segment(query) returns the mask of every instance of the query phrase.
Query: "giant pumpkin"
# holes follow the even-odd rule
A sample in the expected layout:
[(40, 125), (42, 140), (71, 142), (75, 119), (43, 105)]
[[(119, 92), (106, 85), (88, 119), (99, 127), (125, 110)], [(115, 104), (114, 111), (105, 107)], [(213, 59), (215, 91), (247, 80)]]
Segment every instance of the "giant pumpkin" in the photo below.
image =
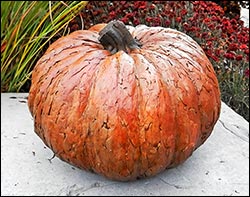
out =
[(184, 162), (210, 135), (219, 116), (221, 104), (219, 86), (213, 67), (201, 48), (195, 41), (185, 34), (174, 29), (141, 25), (135, 27), (127, 26), (118, 21), (112, 21), (107, 24), (98, 24), (87, 30), (76, 31), (55, 41), (37, 63), (32, 74), (32, 83), (28, 98), (28, 105), (34, 120), (34, 130), (47, 146), (51, 148), (57, 157), (82, 169), (89, 170), (115, 180), (126, 181), (155, 175), (168, 168), (176, 166)]

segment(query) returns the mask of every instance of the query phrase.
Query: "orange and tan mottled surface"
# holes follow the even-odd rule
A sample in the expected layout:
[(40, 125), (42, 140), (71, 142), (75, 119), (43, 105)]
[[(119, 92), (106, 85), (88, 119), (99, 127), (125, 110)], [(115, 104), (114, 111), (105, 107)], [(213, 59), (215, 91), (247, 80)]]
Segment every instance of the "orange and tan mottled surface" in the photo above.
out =
[(39, 61), (33, 71), (32, 78), (32, 83), (28, 100), (30, 112), (34, 118), (35, 130), (47, 146), (51, 148), (59, 158), (81, 168), (95, 172), (116, 180), (132, 180), (143, 177), (152, 176), (170, 167), (177, 166), (186, 160), (210, 135), (219, 116), (221, 104), (218, 82), (212, 66), (205, 54), (196, 42), (186, 35), (173, 29), (158, 27), (147, 27), (143, 25), (135, 27), (127, 26), (133, 36), (141, 43), (142, 47), (128, 52), (120, 51), (112, 55), (109, 51), (105, 50), (98, 40), (98, 31), (104, 26), (100, 25), (89, 30), (76, 31), (54, 42)]

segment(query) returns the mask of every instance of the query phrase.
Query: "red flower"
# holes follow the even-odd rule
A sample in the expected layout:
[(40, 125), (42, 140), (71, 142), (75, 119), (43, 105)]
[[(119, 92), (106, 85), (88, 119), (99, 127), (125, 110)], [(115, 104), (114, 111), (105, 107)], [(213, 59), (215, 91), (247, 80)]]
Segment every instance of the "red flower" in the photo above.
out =
[(145, 18), (146, 22), (150, 23), (151, 21), (152, 23), (152, 18), (151, 17), (147, 17)]
[(225, 51), (219, 49), (215, 49), (215, 53), (218, 57), (219, 56)]
[(216, 16), (212, 16), (211, 19), (213, 21), (219, 21), (220, 19), (220, 18)]
[(236, 38), (236, 36), (235, 35), (231, 35), (228, 40), (230, 41), (228, 42), (235, 42)]
[(111, 11), (109, 14), (110, 17), (112, 18), (116, 18), (116, 12), (115, 11)]
[(249, 77), (249, 68), (247, 68), (244, 73), (246, 77), (250, 78)]
[(201, 38), (202, 36), (202, 34), (198, 32), (196, 32), (195, 35), (197, 38)]
[(134, 19), (133, 23), (135, 24), (133, 25), (139, 25), (140, 23), (141, 22), (137, 19)]
[(219, 62), (220, 59), (216, 56), (212, 55), (214, 56), (211, 56), (211, 57), (214, 61)]
[(213, 23), (212, 23), (208, 25), (208, 27), (210, 30), (214, 30), (215, 27)]
[(129, 20), (128, 18), (124, 17), (120, 19), (123, 23), (128, 24)]
[(231, 52), (228, 52), (224, 54), (224, 57), (228, 59), (234, 60), (235, 59), (235, 55)]
[[(100, 7), (104, 7), (107, 6), (107, 1), (100, 1)], [(86, 5), (91, 5), (89, 3)], [(125, 0), (125, 2), (126, 2), (126, 1)]]
[(135, 16), (135, 12), (131, 12), (129, 13), (128, 13), (124, 16), (127, 18), (133, 18)]
[(243, 58), (243, 56), (241, 55), (237, 55), (235, 59), (238, 61), (241, 61)]
[(206, 51), (206, 55), (213, 60), (217, 62), (220, 60), (217, 56), (213, 55), (212, 51), (209, 49), (208, 50), (204, 50)]
[(155, 17), (154, 19), (153, 17), (153, 23), (154, 21), (153, 26), (159, 26), (161, 23), (161, 19), (159, 17)]
[(166, 21), (165, 19), (165, 23), (166, 27), (169, 27), (171, 23), (170, 20), (167, 19)]
[(148, 2), (144, 1), (135, 1), (134, 6), (135, 9), (139, 9), (137, 8), (141, 9), (145, 9), (146, 7), (146, 3)]
[(185, 31), (189, 31), (189, 24), (186, 22), (184, 22), (183, 25), (183, 27)]
[(103, 13), (103, 10), (101, 9), (97, 9), (92, 11), (93, 16), (95, 16), (99, 15)]
[(181, 10), (181, 14), (180, 12), (181, 16), (185, 16), (187, 14), (187, 10), (185, 9)]
[(145, 9), (146, 7), (146, 5), (142, 5), (138, 8), (141, 9)]
[(249, 55), (249, 49), (245, 49), (244, 52), (246, 55)]
[(206, 18), (202, 21), (207, 24), (211, 22), (211, 19), (210, 18)]
[(201, 35), (202, 38), (206, 38), (208, 35), (208, 33), (207, 32), (203, 32)]
[(238, 48), (238, 44), (234, 43), (231, 43), (228, 48), (229, 51), (236, 51)]
[(227, 27), (226, 28), (231, 25), (229, 20), (227, 18), (223, 18), (222, 21), (223, 26)]
[(151, 4), (149, 8), (149, 10), (155, 10), (155, 6), (156, 8), (155, 4)]
[(174, 20), (179, 23), (181, 22), (181, 17), (178, 17)]
[(122, 5), (124, 5), (128, 2), (126, 1), (120, 1), (121, 6)]
[(243, 50), (248, 48), (249, 47), (245, 44), (241, 44), (239, 47), (239, 49)]
[(175, 14), (172, 12), (171, 11), (168, 15), (168, 16), (170, 19), (175, 17)]
[(244, 25), (244, 21), (243, 20), (239, 20), (238, 22), (240, 26), (243, 26)]
[(210, 41), (209, 40), (206, 44), (207, 47), (210, 48), (212, 47), (212, 42)]
[(228, 27), (227, 30), (227, 31), (229, 34), (229, 35), (233, 33), (235, 31), (232, 27)]

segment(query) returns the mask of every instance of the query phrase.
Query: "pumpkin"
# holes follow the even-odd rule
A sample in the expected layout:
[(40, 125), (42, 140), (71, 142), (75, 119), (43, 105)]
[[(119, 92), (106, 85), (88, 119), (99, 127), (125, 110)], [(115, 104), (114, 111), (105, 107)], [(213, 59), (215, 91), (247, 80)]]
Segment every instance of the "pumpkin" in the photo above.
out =
[(98, 24), (87, 30), (79, 30), (60, 38), (50, 45), (46, 52), (39, 60), (33, 70), (31, 85), (28, 98), (29, 109), (34, 119), (34, 129), (36, 133), (58, 158), (82, 169), (97, 173), (113, 180), (127, 181), (155, 175), (169, 168), (175, 167), (187, 160), (197, 148), (203, 144), (210, 135), (219, 116), (221, 107), (220, 92), (216, 75), (210, 62), (201, 47), (188, 35), (173, 29), (161, 27), (150, 27), (143, 25), (133, 26), (125, 26), (121, 21), (112, 21), (107, 24)]

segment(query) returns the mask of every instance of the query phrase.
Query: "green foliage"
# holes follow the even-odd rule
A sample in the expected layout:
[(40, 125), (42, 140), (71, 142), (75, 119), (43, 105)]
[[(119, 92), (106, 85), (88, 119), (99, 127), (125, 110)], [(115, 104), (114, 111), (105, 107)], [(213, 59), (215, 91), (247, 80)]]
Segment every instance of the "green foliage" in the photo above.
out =
[(86, 1), (77, 2), (75, 1), (66, 2), (60, 1), (1, 1), (1, 92), (19, 92), (21, 88), (30, 77), (33, 67), (38, 59), (44, 51), (44, 47), (56, 36), (61, 36), (66, 33), (68, 23), (84, 8), (87, 3)]

